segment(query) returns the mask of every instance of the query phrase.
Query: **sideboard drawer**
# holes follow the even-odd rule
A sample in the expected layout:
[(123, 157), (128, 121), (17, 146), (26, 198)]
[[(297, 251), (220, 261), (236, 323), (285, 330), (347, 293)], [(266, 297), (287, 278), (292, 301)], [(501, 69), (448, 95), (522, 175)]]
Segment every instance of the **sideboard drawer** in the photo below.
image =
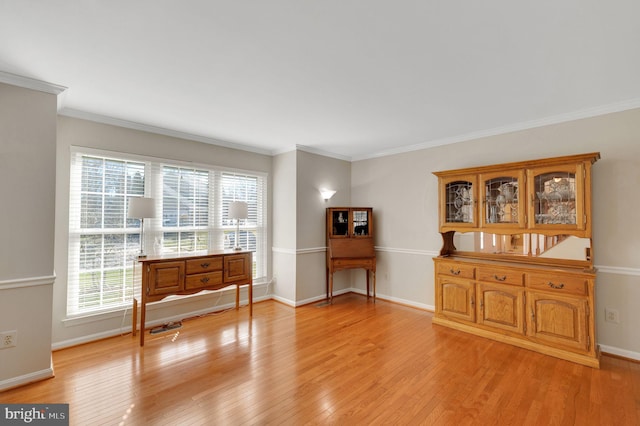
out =
[(192, 259), (186, 261), (186, 274), (192, 274), (203, 273), (213, 271), (221, 271), (223, 268), (223, 259), (220, 255), (220, 257), (213, 257), (198, 259)]
[(523, 286), (524, 282), (524, 273), (521, 271), (505, 268), (504, 269), (492, 267), (483, 267), (478, 267), (478, 280), (486, 282), (506, 284), (519, 286)]
[(475, 279), (475, 267), (472, 265), (467, 265), (459, 263), (451, 262), (438, 262), (437, 273), (439, 275), (443, 275), (471, 279)]
[(185, 280), (185, 289), (190, 290), (200, 288), (209, 288), (223, 283), (223, 274), (221, 270), (214, 272), (199, 274), (188, 275)]
[(528, 287), (535, 289), (550, 291), (563, 294), (587, 295), (587, 281), (584, 277), (546, 274), (542, 274), (530, 273), (528, 277)]
[(373, 269), (375, 265), (375, 258), (333, 258), (332, 262), (334, 270), (347, 269), (356, 268)]

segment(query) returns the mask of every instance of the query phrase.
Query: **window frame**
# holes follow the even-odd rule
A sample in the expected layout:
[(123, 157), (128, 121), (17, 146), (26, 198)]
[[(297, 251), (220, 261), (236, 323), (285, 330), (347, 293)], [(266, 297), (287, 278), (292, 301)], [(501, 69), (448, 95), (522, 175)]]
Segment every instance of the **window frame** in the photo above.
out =
[[(80, 239), (85, 230), (80, 227), (79, 190), (83, 157), (91, 157), (144, 164), (144, 196), (154, 198), (156, 202), (157, 218), (145, 219), (144, 241), (146, 254), (154, 254), (157, 249), (156, 239), (161, 239), (166, 232), (189, 232), (197, 230), (208, 233), (207, 250), (217, 250), (230, 249), (225, 244), (224, 236), (230, 232), (235, 232), (236, 226), (226, 219), (226, 206), (221, 187), (223, 175), (245, 176), (256, 180), (258, 193), (255, 202), (256, 222), (240, 223), (240, 229), (245, 232), (250, 232), (256, 234), (256, 246), (253, 255), (253, 283), (259, 284), (267, 281), (268, 261), (267, 247), (268, 233), (267, 201), (268, 189), (268, 174), (264, 172), (236, 169), (207, 164), (200, 164), (175, 160), (72, 146), (71, 151), (69, 203), (69, 246), (67, 296), (67, 317), (84, 316), (119, 310), (129, 307), (135, 294), (139, 292), (133, 284), (133, 276), (125, 276), (125, 280), (132, 280), (128, 291), (125, 287), (124, 302), (107, 306), (100, 306), (92, 309), (79, 307), (78, 300), (80, 289)], [(163, 224), (163, 176), (162, 171), (166, 166), (186, 170), (197, 170), (208, 173), (208, 222), (206, 226), (196, 226), (168, 227)], [(139, 219), (125, 219), (124, 228), (116, 229), (125, 235), (124, 239), (137, 235), (139, 242), (140, 224)], [(120, 269), (126, 273), (133, 268), (139, 248), (139, 244), (134, 244), (135, 249)], [(104, 234), (117, 234), (108, 228), (103, 228), (98, 231)], [(163, 254), (179, 253), (177, 251), (164, 251)]]

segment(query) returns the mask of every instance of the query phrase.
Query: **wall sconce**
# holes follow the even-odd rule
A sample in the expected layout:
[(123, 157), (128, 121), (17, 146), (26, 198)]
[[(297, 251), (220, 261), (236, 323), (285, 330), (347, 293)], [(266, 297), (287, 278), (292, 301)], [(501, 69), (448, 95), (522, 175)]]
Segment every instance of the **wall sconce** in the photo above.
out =
[(140, 258), (145, 258), (146, 254), (144, 250), (144, 218), (155, 218), (156, 216), (155, 200), (152, 198), (136, 197), (130, 199), (128, 208), (127, 217), (130, 218), (140, 219), (141, 223), (140, 228), (140, 252), (138, 256)]
[(325, 202), (326, 202), (337, 192), (334, 190), (324, 189), (320, 189), (320, 191), (321, 195)]

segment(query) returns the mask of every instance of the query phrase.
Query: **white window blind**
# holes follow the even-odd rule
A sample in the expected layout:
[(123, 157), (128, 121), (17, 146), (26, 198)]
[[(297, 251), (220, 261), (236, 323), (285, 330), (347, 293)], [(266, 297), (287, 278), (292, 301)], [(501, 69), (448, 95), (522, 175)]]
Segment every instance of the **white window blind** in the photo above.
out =
[(126, 218), (128, 201), (132, 197), (148, 196), (155, 199), (159, 217), (145, 220), (145, 251), (149, 254), (194, 252), (210, 249), (232, 248), (235, 244), (236, 223), (228, 217), (228, 206), (233, 201), (246, 201), (249, 207), (249, 218), (240, 223), (239, 241), (242, 247), (253, 251), (253, 269), (254, 283), (266, 279), (266, 211), (266, 175), (246, 172), (241, 173), (206, 166), (192, 167), (180, 163), (112, 153), (106, 155), (87, 149), (75, 148), (72, 153), (70, 192), (69, 262), (67, 315), (83, 314), (129, 306), (133, 296), (133, 265), (140, 248), (140, 220)]
[(177, 253), (204, 250), (210, 247), (209, 240), (210, 231), (209, 212), (209, 201), (210, 197), (209, 188), (210, 173), (205, 170), (190, 169), (168, 166), (162, 166), (162, 226), (164, 231), (161, 244), (165, 252)]

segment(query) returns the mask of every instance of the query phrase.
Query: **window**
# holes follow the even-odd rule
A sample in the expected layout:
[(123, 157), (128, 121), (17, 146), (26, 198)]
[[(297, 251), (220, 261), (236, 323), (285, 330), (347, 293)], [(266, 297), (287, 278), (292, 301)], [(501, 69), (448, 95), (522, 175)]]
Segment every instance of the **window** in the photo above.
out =
[(67, 314), (74, 315), (113, 309), (130, 305), (134, 293), (133, 282), (133, 265), (140, 248), (140, 220), (125, 217), (130, 198), (145, 196), (154, 198), (159, 213), (157, 218), (145, 220), (145, 251), (150, 254), (191, 252), (235, 247), (236, 224), (228, 216), (228, 206), (233, 201), (246, 201), (249, 207), (249, 218), (241, 222), (239, 235), (240, 245), (253, 251), (253, 276), (256, 283), (266, 278), (266, 175), (232, 171), (204, 166), (199, 167), (126, 155), (108, 155), (88, 149), (77, 148), (72, 153), (70, 194), (69, 265)]
[(162, 200), (162, 226), (164, 230), (161, 244), (165, 252), (180, 253), (207, 249), (209, 245), (209, 172), (205, 170), (188, 169), (163, 165), (162, 170), (163, 187)]

